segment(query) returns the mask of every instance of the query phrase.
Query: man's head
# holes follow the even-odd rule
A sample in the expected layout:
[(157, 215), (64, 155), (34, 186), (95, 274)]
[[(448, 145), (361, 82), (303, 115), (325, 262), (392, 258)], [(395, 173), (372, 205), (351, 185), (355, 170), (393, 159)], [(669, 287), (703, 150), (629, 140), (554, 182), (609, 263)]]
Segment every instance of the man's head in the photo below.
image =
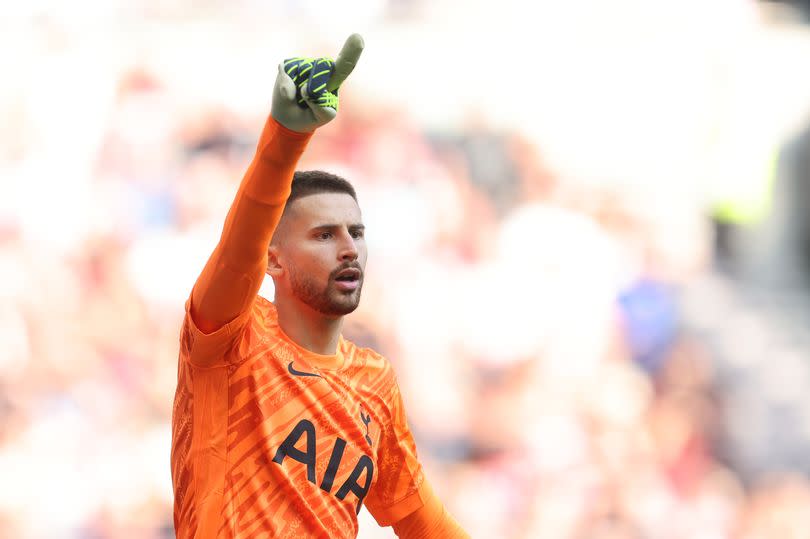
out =
[(277, 298), (286, 296), (328, 316), (342, 316), (355, 310), (359, 303), (367, 254), (361, 215), (353, 187), (344, 179), (330, 173), (319, 171), (295, 172), (289, 198), (268, 250), (268, 273), (274, 280)]

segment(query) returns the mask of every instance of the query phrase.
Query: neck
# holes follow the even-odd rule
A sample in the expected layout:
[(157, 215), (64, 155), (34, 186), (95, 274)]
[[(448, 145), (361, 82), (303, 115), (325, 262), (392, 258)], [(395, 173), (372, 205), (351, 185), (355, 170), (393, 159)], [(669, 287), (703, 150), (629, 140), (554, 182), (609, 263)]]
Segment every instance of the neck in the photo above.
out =
[(277, 293), (274, 299), (274, 304), (278, 313), (278, 320), (280, 328), (291, 340), (300, 346), (314, 353), (324, 355), (336, 355), (343, 321), (343, 316), (329, 317), (296, 300)]

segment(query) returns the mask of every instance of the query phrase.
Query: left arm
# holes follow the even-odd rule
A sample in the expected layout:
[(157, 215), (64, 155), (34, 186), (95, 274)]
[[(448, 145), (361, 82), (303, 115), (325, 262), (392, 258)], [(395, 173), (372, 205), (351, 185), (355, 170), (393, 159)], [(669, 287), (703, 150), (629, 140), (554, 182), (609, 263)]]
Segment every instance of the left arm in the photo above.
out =
[(422, 489), (425, 497), (424, 504), (417, 510), (393, 524), (393, 529), (398, 538), (403, 539), (469, 539), (469, 535), (463, 530), (437, 497), (425, 480)]
[(391, 526), (400, 539), (469, 539), (469, 535), (462, 530), (437, 497), (426, 478), (417, 454), (415, 442), (409, 427), (401, 394), (394, 373), (390, 370), (391, 386), (382, 399), (388, 404), (390, 414), (387, 422), (382, 425), (377, 461), (379, 466), (376, 481), (365, 500), (366, 507), (381, 527)]

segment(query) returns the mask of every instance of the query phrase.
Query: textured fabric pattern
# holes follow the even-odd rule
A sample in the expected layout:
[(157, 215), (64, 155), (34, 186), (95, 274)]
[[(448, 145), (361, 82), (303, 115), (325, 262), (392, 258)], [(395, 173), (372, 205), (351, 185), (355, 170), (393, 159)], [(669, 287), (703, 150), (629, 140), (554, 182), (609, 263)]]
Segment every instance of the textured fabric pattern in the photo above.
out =
[[(258, 296), (250, 312), (208, 336), (196, 328), (187, 310), (181, 336), (178, 381), (173, 420), (172, 470), (175, 494), (175, 524), (178, 538), (349, 538), (358, 535), (357, 514), (363, 502), (381, 525), (390, 525), (423, 505), (423, 476), (393, 370), (381, 355), (341, 339), (336, 356), (316, 355), (294, 344), (279, 328), (274, 304)], [(194, 365), (197, 353), (207, 358), (205, 367)], [(220, 360), (210, 362), (211, 350), (216, 350)]]

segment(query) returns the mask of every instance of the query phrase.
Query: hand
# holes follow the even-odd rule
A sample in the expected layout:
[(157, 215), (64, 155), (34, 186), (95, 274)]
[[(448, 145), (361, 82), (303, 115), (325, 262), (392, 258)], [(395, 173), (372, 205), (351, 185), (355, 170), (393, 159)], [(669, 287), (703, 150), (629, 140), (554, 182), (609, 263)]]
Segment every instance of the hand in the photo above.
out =
[(364, 47), (363, 38), (358, 34), (352, 34), (346, 41), (335, 62), (329, 58), (290, 58), (279, 64), (279, 69), (273, 92), (271, 115), (286, 128), (300, 132), (311, 132), (335, 118), (338, 106), (338, 89), (355, 67)]

